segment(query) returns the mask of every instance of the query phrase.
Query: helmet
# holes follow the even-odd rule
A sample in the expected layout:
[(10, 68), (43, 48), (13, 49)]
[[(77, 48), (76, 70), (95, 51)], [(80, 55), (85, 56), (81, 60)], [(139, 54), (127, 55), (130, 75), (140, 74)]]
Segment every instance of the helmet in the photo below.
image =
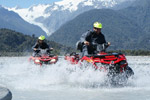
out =
[(102, 24), (98, 22), (95, 22), (93, 25), (94, 28), (100, 28), (101, 29), (102, 28)]
[(42, 35), (37, 39), (41, 40), (45, 40), (45, 36)]

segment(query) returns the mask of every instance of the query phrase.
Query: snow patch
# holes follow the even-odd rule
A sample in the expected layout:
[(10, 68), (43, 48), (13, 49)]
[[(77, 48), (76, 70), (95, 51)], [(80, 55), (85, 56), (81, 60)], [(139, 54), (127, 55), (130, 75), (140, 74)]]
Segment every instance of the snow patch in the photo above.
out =
[(90, 0), (83, 3), (85, 6), (93, 6), (93, 4), (92, 0)]
[(62, 0), (64, 1), (55, 2), (56, 5), (63, 6), (63, 9), (61, 10), (65, 10), (68, 9), (70, 11), (76, 11), (78, 9), (78, 5), (82, 2), (87, 1), (85, 0)]
[[(48, 35), (51, 35), (52, 33), (53, 32), (49, 30), (56, 30), (54, 29), (50, 29), (48, 25), (47, 27), (46, 24), (41, 22), (41, 23), (36, 20), (36, 19), (41, 18), (43, 20), (47, 19), (45, 18), (51, 18), (49, 17), (53, 14), (55, 15), (56, 13), (56, 19), (58, 16), (57, 16), (58, 14), (57, 13), (58, 11), (63, 13), (64, 12), (66, 13), (68, 11), (72, 13), (76, 11), (76, 10), (80, 10), (80, 8), (78, 7), (85, 7), (90, 6), (96, 9), (107, 8), (112, 7), (120, 3), (127, 1), (135, 1), (133, 0), (64, 0), (56, 2), (51, 5), (50, 4), (46, 4), (32, 5), (31, 7), (27, 8), (22, 8), (18, 7), (10, 8), (4, 7), (10, 11), (13, 11), (17, 13), (26, 21), (32, 24), (37, 25), (43, 29)], [(82, 6), (79, 6), (80, 4)], [(62, 15), (58, 15), (60, 16)], [(48, 24), (50, 24), (49, 22)]]
[(45, 13), (45, 10), (52, 5), (44, 5), (38, 4), (40, 5), (33, 6), (29, 8), (24, 8), (18, 9), (18, 7), (12, 8), (6, 8), (10, 11), (13, 11), (17, 13), (26, 21), (32, 24), (36, 25), (40, 27), (47, 33), (49, 33), (48, 29), (41, 23), (35, 21), (35, 19), (41, 17), (41, 16), (45, 18), (49, 17), (51, 14), (49, 13)]

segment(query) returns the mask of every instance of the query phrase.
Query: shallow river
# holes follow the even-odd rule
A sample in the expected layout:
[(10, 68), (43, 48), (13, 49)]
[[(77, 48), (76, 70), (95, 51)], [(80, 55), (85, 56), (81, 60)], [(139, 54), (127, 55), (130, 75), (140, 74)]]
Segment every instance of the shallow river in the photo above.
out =
[(150, 100), (150, 57), (141, 56), (135, 57), (130, 57), (132, 56), (128, 57), (127, 58), (129, 65), (133, 70), (135, 74), (134, 77), (133, 77), (129, 79), (127, 84), (123, 86), (117, 86), (117, 87), (109, 85), (105, 85), (105, 74), (101, 72), (92, 70), (93, 69), (84, 70), (84, 71), (75, 66), (71, 65), (62, 59), (60, 59), (58, 63), (54, 65), (49, 66), (45, 66), (42, 68), (36, 65), (32, 64), (28, 62), (28, 57), (1, 57), (0, 60), (0, 85), (6, 87), (10, 89), (13, 95), (13, 99), (11, 100)]

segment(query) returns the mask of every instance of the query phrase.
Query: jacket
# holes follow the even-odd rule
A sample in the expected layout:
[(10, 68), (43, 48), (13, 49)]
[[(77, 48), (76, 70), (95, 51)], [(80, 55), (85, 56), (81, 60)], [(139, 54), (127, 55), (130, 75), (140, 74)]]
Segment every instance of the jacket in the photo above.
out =
[(96, 43), (101, 44), (106, 43), (106, 41), (104, 35), (102, 33), (98, 34), (95, 34), (97, 33), (93, 31), (89, 31), (85, 33), (81, 36), (80, 41), (80, 42), (84, 43), (82, 42), (87, 41), (91, 43)]
[(49, 45), (48, 47), (47, 43), (44, 42), (41, 44), (37, 42), (36, 42), (34, 46), (33, 45), (32, 49), (36, 48), (39, 49), (49, 49)]

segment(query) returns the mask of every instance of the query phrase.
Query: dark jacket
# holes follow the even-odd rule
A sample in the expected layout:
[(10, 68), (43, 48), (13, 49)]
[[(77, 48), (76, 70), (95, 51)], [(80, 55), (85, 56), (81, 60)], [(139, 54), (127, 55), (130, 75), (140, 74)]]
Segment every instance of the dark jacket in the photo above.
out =
[(106, 43), (106, 41), (104, 35), (101, 33), (97, 35), (96, 32), (92, 31), (89, 31), (85, 33), (81, 36), (80, 41), (82, 42), (87, 41), (91, 43), (94, 43), (92, 42), (100, 44)]
[(84, 41), (88, 41), (91, 45), (93, 43), (100, 44), (106, 43), (106, 41), (104, 35), (102, 33), (98, 34), (95, 34), (97, 33), (93, 31), (89, 31), (85, 33), (81, 36), (80, 41), (80, 42), (82, 46), (81, 45), (80, 50), (81, 52), (86, 51), (86, 48), (88, 50), (88, 54), (94, 54), (94, 52), (96, 51), (96, 47), (95, 49), (92, 45), (86, 46), (85, 44), (84, 46)]
[(33, 50), (34, 48), (41, 49), (49, 49), (49, 45), (48, 47), (47, 43), (44, 42), (41, 44), (37, 42), (36, 43), (32, 48)]

